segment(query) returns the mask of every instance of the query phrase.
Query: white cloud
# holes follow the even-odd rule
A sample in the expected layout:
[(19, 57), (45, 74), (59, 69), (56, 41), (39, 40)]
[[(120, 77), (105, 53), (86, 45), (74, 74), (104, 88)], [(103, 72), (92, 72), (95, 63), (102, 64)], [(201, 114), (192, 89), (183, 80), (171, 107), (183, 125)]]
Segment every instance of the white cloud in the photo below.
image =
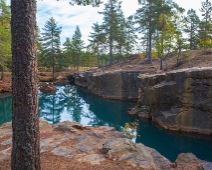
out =
[(90, 6), (85, 6), (87, 7), (81, 6), (71, 6), (68, 2), (70, 1), (68, 0), (55, 1), (49, 0), (46, 0), (42, 1), (38, 1), (37, 8), (38, 8), (37, 13), (37, 23), (40, 28), (42, 28), (47, 20), (51, 17), (52, 17), (58, 22), (58, 26), (62, 26), (63, 30), (61, 34), (61, 39), (63, 43), (66, 37), (70, 37), (71, 38), (75, 30), (77, 25), (79, 26), (84, 40), (87, 40), (87, 38), (89, 34), (92, 30), (91, 31), (91, 26), (96, 22), (101, 22), (102, 18), (102, 16), (98, 14), (98, 11), (102, 10), (102, 7), (98, 8), (94, 8)]
[[(54, 17), (57, 22), (58, 22), (58, 26), (62, 26), (61, 40), (63, 43), (66, 37), (70, 37), (71, 38), (74, 32), (77, 25), (79, 26), (83, 37), (82, 37), (85, 42), (87, 42), (88, 36), (92, 30), (91, 26), (96, 22), (102, 23), (102, 15), (98, 14), (98, 11), (102, 11), (104, 7), (104, 4), (99, 7), (85, 6), (87, 7), (81, 6), (71, 6), (68, 2), (70, 1), (68, 0), (58, 0), (60, 1), (54, 0), (38, 0), (37, 3), (37, 23), (40, 29), (44, 27), (45, 22), (51, 17)], [(139, 8), (138, 1), (139, 0), (123, 0), (122, 7), (123, 11), (125, 12), (125, 16), (127, 16), (131, 15)], [(175, 2), (179, 4), (182, 7), (188, 10), (188, 9), (192, 8), (196, 10), (197, 10), (198, 14), (200, 14), (199, 10), (201, 7), (201, 1), (203, 0), (197, 0), (193, 1), (189, 0), (175, 0)], [(7, 0), (8, 4), (11, 3)], [(105, 2), (108, 0), (104, 0)]]
[[(82, 37), (85, 42), (88, 43), (88, 39), (87, 41), (89, 35), (92, 30), (92, 25), (97, 22), (101, 23), (102, 21), (103, 16), (98, 13), (98, 11), (102, 11), (104, 8), (104, 4), (99, 7), (85, 6), (87, 7), (81, 6), (72, 6), (68, 4), (69, 0), (62, 0), (58, 1), (48, 0), (44, 0), (42, 1), (38, 1), (37, 6), (37, 23), (40, 28), (42, 28), (47, 20), (52, 16), (53, 16), (58, 23), (58, 25), (63, 27), (63, 30), (61, 34), (61, 40), (63, 43), (66, 37), (70, 37), (71, 38), (74, 32), (77, 25), (79, 26), (83, 37)], [(138, 8), (138, 4), (137, 0), (125, 0), (122, 4), (122, 8), (125, 13), (126, 16), (132, 15), (136, 10)]]

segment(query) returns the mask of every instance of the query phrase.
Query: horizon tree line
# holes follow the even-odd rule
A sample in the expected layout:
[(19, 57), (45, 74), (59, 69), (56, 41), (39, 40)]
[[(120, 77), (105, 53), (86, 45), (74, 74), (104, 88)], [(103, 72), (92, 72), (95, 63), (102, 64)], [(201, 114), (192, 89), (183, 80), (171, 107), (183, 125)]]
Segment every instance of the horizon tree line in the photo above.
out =
[[(135, 54), (136, 45), (140, 44), (141, 50), (137, 53), (141, 53), (148, 58), (148, 63), (151, 63), (151, 58), (160, 58), (161, 62), (161, 69), (163, 69), (163, 61), (167, 64), (165, 60), (168, 55), (172, 52), (177, 52), (177, 64), (179, 61), (183, 50), (189, 50), (212, 48), (211, 19), (212, 6), (210, 1), (208, 0), (203, 1), (200, 10), (203, 17), (201, 20), (194, 9), (188, 10), (186, 17), (184, 14), (185, 10), (172, 0), (139, 0), (141, 7), (133, 14), (127, 18), (125, 17), (121, 7), (121, 0), (108, 0), (103, 10), (98, 14), (103, 16), (103, 23), (94, 23), (89, 38), (89, 44), (86, 46), (82, 39), (82, 34), (78, 25), (72, 38), (67, 37), (65, 42), (61, 46), (60, 37), (62, 29), (58, 24), (53, 17), (49, 19), (41, 30), (38, 35), (38, 61), (39, 69), (44, 70), (52, 70), (53, 79), (55, 79), (55, 73), (63, 68), (72, 68), (78, 72), (80, 67), (98, 67), (122, 61), (128, 56)], [(0, 0), (0, 23), (1, 41), (0, 56), (1, 60), (0, 64), (1, 74), (1, 79), (4, 79), (4, 70), (11, 70), (11, 56), (10, 45), (11, 41), (10, 26), (10, 14), (9, 9), (4, 0)], [(51, 25), (53, 30), (52, 35), (50, 29)]]

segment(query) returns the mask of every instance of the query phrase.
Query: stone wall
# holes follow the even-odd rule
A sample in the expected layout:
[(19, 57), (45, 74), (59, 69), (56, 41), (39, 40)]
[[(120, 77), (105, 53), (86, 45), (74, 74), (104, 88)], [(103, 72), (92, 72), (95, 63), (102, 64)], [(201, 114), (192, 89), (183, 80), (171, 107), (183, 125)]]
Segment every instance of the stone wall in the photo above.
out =
[(141, 83), (140, 79), (138, 79), (138, 77), (141, 72), (108, 72), (100, 74), (89, 72), (84, 72), (86, 73), (76, 74), (74, 77), (74, 81), (76, 85), (87, 88), (94, 94), (103, 98), (113, 99), (120, 100), (128, 100), (137, 101), (138, 97), (138, 88), (140, 87)]
[(169, 72), (164, 74), (146, 75), (140, 75), (141, 86), (139, 90), (139, 100), (136, 109), (134, 113), (141, 117), (149, 118), (158, 123), (162, 126), (167, 129), (181, 131), (185, 131), (198, 133), (205, 134), (212, 134), (212, 68), (192, 68)]

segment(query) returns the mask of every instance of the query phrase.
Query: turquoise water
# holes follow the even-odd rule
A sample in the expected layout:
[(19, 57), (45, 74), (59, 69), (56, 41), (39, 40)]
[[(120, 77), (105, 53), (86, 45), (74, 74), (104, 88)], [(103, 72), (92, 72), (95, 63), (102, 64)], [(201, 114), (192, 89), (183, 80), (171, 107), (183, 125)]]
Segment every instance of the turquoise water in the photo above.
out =
[[(45, 119), (52, 124), (67, 120), (74, 121), (78, 122), (84, 125), (93, 126), (111, 126), (116, 128), (117, 130), (122, 131), (123, 126), (128, 122), (134, 122), (135, 118), (127, 114), (126, 112), (128, 108), (133, 106), (135, 103), (104, 100), (96, 97), (91, 94), (86, 90), (70, 85), (58, 87), (58, 90), (56, 94), (46, 94), (39, 92), (39, 109), (40, 117)], [(195, 154), (198, 158), (205, 160), (212, 161), (212, 137), (196, 136), (191, 134), (173, 133), (164, 130), (159, 127), (150, 121), (144, 120), (138, 120), (139, 126), (137, 132), (137, 136), (135, 140), (136, 141), (144, 144), (155, 149), (171, 161), (175, 161), (178, 154), (184, 152), (191, 152)], [(11, 121), (11, 97), (0, 98), (0, 125), (6, 122)]]

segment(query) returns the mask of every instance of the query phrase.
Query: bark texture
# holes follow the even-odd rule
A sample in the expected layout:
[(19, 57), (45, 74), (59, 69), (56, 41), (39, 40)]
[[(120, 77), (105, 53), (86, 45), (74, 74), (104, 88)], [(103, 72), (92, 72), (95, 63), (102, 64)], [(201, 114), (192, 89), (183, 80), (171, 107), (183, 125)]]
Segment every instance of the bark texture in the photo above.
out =
[(12, 105), (12, 110), (13, 114), (12, 119), (13, 137), (12, 160), (12, 170), (40, 170), (40, 157), (39, 130), (38, 107), (37, 82), (37, 68), (36, 45), (36, 0), (11, 0), (11, 8), (12, 18), (11, 22), (12, 32), (12, 94), (13, 98)]

